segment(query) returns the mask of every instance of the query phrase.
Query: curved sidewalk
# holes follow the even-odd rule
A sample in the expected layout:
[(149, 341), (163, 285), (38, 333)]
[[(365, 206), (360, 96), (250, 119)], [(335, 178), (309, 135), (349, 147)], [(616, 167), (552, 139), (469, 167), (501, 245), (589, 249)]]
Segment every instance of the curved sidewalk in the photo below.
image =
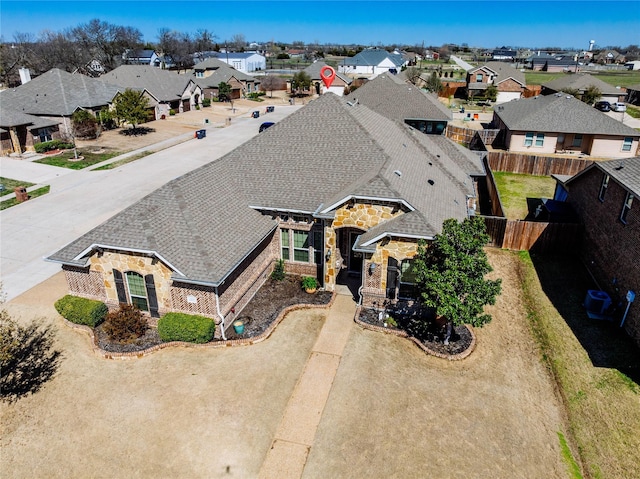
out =
[(356, 305), (349, 291), (337, 290), (337, 295), (299, 379), (286, 407), (282, 420), (277, 430), (258, 477), (262, 479), (299, 479), (302, 475), (324, 408), (326, 404), (348, 339), (354, 324)]

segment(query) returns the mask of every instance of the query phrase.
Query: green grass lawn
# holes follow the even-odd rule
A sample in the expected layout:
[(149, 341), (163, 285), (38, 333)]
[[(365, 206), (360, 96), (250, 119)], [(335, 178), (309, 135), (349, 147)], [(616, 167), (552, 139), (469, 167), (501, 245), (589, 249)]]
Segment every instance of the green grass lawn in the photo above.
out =
[[(28, 193), (29, 195), (29, 200), (49, 193), (50, 189), (49, 185), (42, 187)], [(16, 205), (21, 204), (14, 198), (13, 198), (0, 202), (0, 211)]]
[(22, 186), (26, 188), (33, 186), (33, 183), (17, 180), (0, 176), (0, 184), (2, 184), (4, 188), (3, 195), (13, 192), (16, 187)]
[(538, 176), (505, 172), (493, 172), (494, 176), (500, 196), (504, 214), (506, 218), (515, 220), (518, 219), (524, 219), (528, 213), (526, 198), (553, 198), (556, 182), (550, 176)]
[(113, 169), (142, 158), (153, 153), (149, 151), (144, 151), (136, 155), (133, 155), (123, 159), (104, 165), (91, 171), (99, 171)]
[(72, 150), (63, 152), (62, 154), (46, 157), (45, 157), (34, 162), (44, 164), (78, 170), (88, 167), (119, 155), (121, 152), (115, 152), (93, 153), (88, 150), (78, 149), (77, 151), (78, 157), (83, 157), (83, 159), (79, 161), (75, 161), (75, 156)]
[[(613, 86), (618, 86), (625, 87), (640, 83), (640, 71), (606, 71), (602, 72), (588, 72), (593, 76)], [(566, 73), (558, 72), (525, 71), (525, 77), (527, 85), (541, 85), (560, 77), (566, 76)]]
[[(579, 456), (585, 477), (600, 479), (610, 478), (629, 479), (640, 477), (640, 464), (638, 453), (640, 446), (640, 366), (638, 347), (620, 329), (617, 322), (598, 321), (588, 318), (582, 304), (587, 290), (596, 287), (587, 271), (577, 258), (569, 256), (548, 257), (519, 252), (522, 267), (520, 273), (530, 324), (542, 358), (554, 377), (565, 406), (571, 438), (564, 442), (563, 453), (570, 465), (569, 442), (574, 456)], [(571, 478), (581, 477), (575, 466), (571, 464)]]

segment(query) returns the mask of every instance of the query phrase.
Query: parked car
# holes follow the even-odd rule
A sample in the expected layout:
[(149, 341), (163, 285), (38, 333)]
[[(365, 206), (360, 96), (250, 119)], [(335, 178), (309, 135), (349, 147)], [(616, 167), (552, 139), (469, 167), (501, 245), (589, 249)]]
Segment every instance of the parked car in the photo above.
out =
[(611, 104), (611, 110), (612, 110), (616, 112), (625, 112), (627, 108), (625, 103), (621, 102), (615, 102)]
[(595, 108), (603, 112), (607, 112), (611, 110), (611, 104), (607, 101), (599, 101), (595, 103)]
[(273, 122), (264, 122), (260, 125), (259, 129), (259, 133), (263, 132), (263, 131), (272, 126), (276, 123)]

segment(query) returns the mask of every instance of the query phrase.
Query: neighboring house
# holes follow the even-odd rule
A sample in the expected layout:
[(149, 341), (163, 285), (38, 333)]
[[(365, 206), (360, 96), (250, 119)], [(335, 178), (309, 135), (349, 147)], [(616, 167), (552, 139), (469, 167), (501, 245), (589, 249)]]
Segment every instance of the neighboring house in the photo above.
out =
[(499, 61), (514, 62), (519, 52), (509, 49), (505, 48), (499, 48), (501, 49), (496, 49), (491, 52), (491, 56), (492, 60)]
[(624, 66), (629, 70), (640, 70), (640, 60), (633, 60), (635, 61), (630, 61), (625, 63)]
[(33, 150), (35, 144), (42, 142), (50, 141), (54, 139), (62, 139), (60, 132), (60, 120), (52, 120), (10, 110), (3, 107), (0, 111), (0, 156), (7, 156), (12, 153), (22, 153), (29, 150)]
[(246, 74), (255, 71), (262, 71), (266, 69), (266, 57), (254, 52), (244, 52), (240, 53), (234, 52), (222, 52), (217, 54), (216, 58), (232, 67), (236, 70)]
[(193, 69), (196, 83), (201, 87), (204, 98), (212, 98), (218, 96), (218, 85), (223, 82), (229, 84), (231, 88), (231, 99), (238, 99), (248, 94), (259, 90), (260, 80), (239, 71), (217, 58), (210, 58), (195, 65)]
[(488, 63), (472, 69), (467, 72), (466, 80), (468, 96), (484, 96), (486, 89), (491, 85), (495, 85), (498, 91), (496, 103), (502, 103), (521, 98), (523, 93), (526, 89), (526, 82), (524, 73), (506, 63), (500, 62), (488, 62)]
[(627, 87), (627, 95), (626, 102), (636, 106), (640, 106), (640, 84), (635, 84), (637, 85), (632, 85)]
[(61, 69), (52, 69), (20, 86), (0, 91), (0, 107), (8, 112), (28, 114), (40, 118), (43, 124), (60, 124), (59, 133), (63, 138), (73, 138), (70, 117), (77, 110), (86, 110), (95, 115), (100, 110), (108, 107), (118, 92), (118, 88), (108, 83), (102, 78), (95, 79), (79, 74), (71, 74)]
[(149, 66), (133, 65), (123, 65), (100, 77), (106, 82), (118, 86), (121, 91), (128, 88), (141, 91), (148, 99), (150, 114), (150, 119), (159, 119), (170, 115), (170, 111), (178, 112), (189, 111), (202, 103), (202, 89), (188, 75), (181, 75), (175, 72)]
[(367, 82), (362, 86), (348, 95), (347, 99), (353, 104), (360, 103), (380, 114), (399, 122), (405, 123), (422, 132), (433, 135), (443, 135), (448, 122), (452, 120), (452, 113), (438, 99), (435, 95), (422, 90), (413, 85), (402, 80), (395, 75), (389, 74), (382, 74), (374, 79)]
[(570, 152), (604, 158), (629, 158), (637, 155), (640, 131), (631, 128), (588, 105), (570, 95), (562, 94), (546, 95), (504, 103), (495, 108), (491, 127), (501, 130), (492, 146), (513, 152), (526, 152), (537, 155)]
[(308, 74), (312, 81), (312, 85), (314, 86), (316, 94), (322, 94), (330, 92), (342, 97), (346, 87), (348, 87), (352, 84), (353, 80), (343, 74), (337, 72), (331, 86), (327, 88), (324, 83), (321, 76), (321, 69), (328, 65), (324, 62), (320, 61), (316, 61), (303, 70)]
[(145, 65), (157, 67), (160, 67), (162, 62), (160, 58), (154, 50), (147, 49), (145, 50), (127, 50), (123, 55), (123, 63), (130, 65)]
[(620, 53), (614, 50), (605, 50), (595, 55), (594, 59), (597, 63), (604, 64), (624, 64), (626, 61), (626, 57)]
[(567, 196), (566, 200), (578, 214), (584, 226), (584, 237), (580, 254), (583, 262), (598, 281), (601, 288), (609, 294), (616, 311), (616, 319), (620, 322), (627, 306), (626, 296), (628, 291), (634, 291), (636, 295), (635, 301), (630, 305), (624, 325), (625, 329), (640, 346), (640, 269), (639, 253), (640, 245), (640, 157), (630, 159), (596, 162), (565, 182), (563, 190)]
[(601, 96), (599, 100), (613, 102), (624, 101), (626, 95), (626, 91), (615, 87), (589, 74), (568, 74), (543, 84), (541, 93), (544, 95), (559, 93), (565, 90), (577, 90), (580, 98), (589, 87), (594, 86), (600, 90)]
[(541, 53), (539, 52), (530, 56), (526, 60), (527, 69), (528, 68), (535, 71), (556, 72), (569, 72), (574, 73), (579, 72), (581, 68), (575, 55)]
[[(473, 214), (476, 198), (474, 178), (466, 171), (471, 153), (443, 136), (425, 135), (400, 122), (394, 121), (360, 104), (351, 104), (333, 94), (323, 95), (218, 160), (175, 179), (47, 258), (62, 264), (71, 294), (102, 300), (112, 307), (120, 303), (133, 303), (155, 318), (171, 310), (204, 315), (217, 321), (216, 336), (221, 337), (261, 285), (267, 280), (277, 260), (284, 259), (287, 273), (315, 276), (327, 291), (354, 279), (360, 280), (362, 304), (368, 306), (399, 298), (416, 298), (410, 266), (420, 239), (428, 241), (441, 231), (443, 220), (451, 218), (462, 220)], [(478, 156), (473, 171), (481, 167)]]
[(396, 73), (400, 71), (402, 67), (408, 64), (401, 54), (397, 53), (390, 53), (385, 50), (376, 48), (374, 49), (367, 49), (360, 52), (354, 56), (343, 59), (338, 67), (338, 72), (352, 76), (373, 78), (382, 73)]

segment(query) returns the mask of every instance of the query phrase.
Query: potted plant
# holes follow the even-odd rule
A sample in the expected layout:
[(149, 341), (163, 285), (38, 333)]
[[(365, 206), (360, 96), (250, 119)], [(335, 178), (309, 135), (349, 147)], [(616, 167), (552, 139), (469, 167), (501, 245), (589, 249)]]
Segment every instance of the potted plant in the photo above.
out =
[(307, 276), (303, 276), (301, 282), (302, 288), (308, 293), (315, 293), (318, 287), (318, 282), (315, 277)]

